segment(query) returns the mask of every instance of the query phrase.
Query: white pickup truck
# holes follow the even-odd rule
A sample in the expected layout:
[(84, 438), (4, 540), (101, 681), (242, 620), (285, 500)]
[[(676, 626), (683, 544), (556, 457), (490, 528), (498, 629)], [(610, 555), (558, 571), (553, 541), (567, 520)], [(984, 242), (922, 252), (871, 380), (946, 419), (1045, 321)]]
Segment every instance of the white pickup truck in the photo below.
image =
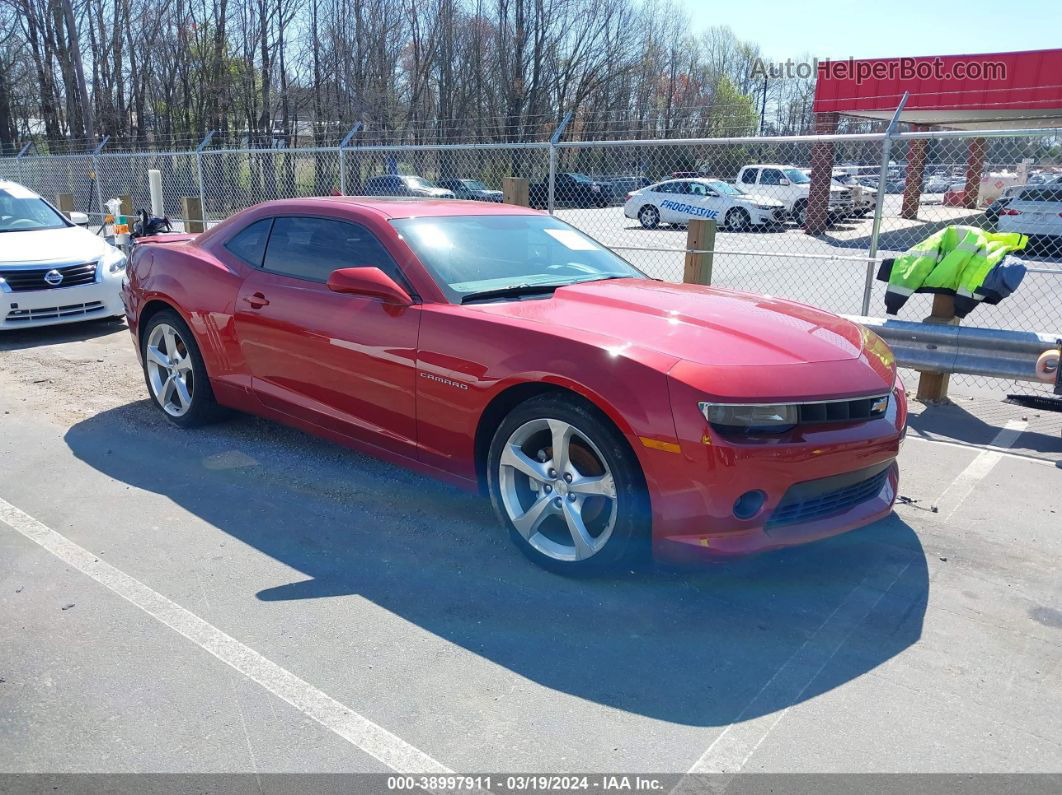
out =
[[(797, 225), (803, 226), (805, 222), (811, 180), (801, 169), (791, 165), (769, 164), (745, 165), (739, 172), (735, 181), (738, 186), (744, 190), (780, 201)], [(854, 212), (853, 200), (849, 190), (831, 182), (828, 212), (832, 217), (839, 218), (851, 216)]]

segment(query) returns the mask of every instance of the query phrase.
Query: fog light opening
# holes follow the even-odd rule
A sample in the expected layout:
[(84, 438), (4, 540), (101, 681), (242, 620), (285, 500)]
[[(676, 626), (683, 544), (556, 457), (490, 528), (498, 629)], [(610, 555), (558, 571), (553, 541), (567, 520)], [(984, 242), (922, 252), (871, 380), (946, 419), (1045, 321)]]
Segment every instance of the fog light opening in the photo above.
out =
[(760, 490), (750, 490), (739, 497), (734, 504), (733, 513), (738, 519), (745, 520), (750, 519), (760, 512), (764, 505), (766, 500), (766, 494)]

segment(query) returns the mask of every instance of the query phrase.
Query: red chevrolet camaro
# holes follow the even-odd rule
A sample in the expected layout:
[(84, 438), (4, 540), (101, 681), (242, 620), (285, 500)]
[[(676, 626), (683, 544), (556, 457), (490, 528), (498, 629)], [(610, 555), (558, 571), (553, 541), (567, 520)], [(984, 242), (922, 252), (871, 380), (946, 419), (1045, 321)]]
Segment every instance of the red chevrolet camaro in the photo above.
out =
[(550, 215), (509, 205), (438, 200), (394, 200), (352, 197), (273, 201), (253, 207), (200, 235), (156, 239), (134, 249), (123, 294), (130, 327), (154, 403), (173, 423), (187, 427), (215, 420), (226, 407), (269, 417), (485, 493), (521, 551), (543, 566), (574, 573), (616, 564), (649, 550), (658, 558), (725, 557), (803, 543), (864, 525), (889, 514), (897, 489), (896, 457), (906, 429), (906, 397), (888, 346), (864, 327), (807, 306), (758, 295), (653, 280), (588, 236)]

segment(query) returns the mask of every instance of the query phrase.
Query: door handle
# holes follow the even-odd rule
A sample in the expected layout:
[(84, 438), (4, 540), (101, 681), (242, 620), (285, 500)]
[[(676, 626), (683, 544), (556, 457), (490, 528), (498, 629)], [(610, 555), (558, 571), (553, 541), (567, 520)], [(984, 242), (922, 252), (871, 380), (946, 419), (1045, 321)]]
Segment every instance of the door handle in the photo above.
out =
[(251, 295), (243, 297), (243, 301), (249, 304), (252, 308), (257, 309), (267, 305), (271, 302), (266, 298), (264, 294), (260, 292), (257, 292)]

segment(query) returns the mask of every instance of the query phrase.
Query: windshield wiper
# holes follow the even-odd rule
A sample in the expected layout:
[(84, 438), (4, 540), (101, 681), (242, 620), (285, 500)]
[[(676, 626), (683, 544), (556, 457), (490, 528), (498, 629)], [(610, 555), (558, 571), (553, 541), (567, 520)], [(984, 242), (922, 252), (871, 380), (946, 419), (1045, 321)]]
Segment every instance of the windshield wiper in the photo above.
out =
[(567, 285), (567, 283), (541, 284), (524, 283), (507, 287), (471, 293), (461, 297), (461, 303), (464, 304), (476, 301), (489, 300), (499, 298), (518, 297), (526, 295), (543, 294), (551, 293), (559, 288)]

